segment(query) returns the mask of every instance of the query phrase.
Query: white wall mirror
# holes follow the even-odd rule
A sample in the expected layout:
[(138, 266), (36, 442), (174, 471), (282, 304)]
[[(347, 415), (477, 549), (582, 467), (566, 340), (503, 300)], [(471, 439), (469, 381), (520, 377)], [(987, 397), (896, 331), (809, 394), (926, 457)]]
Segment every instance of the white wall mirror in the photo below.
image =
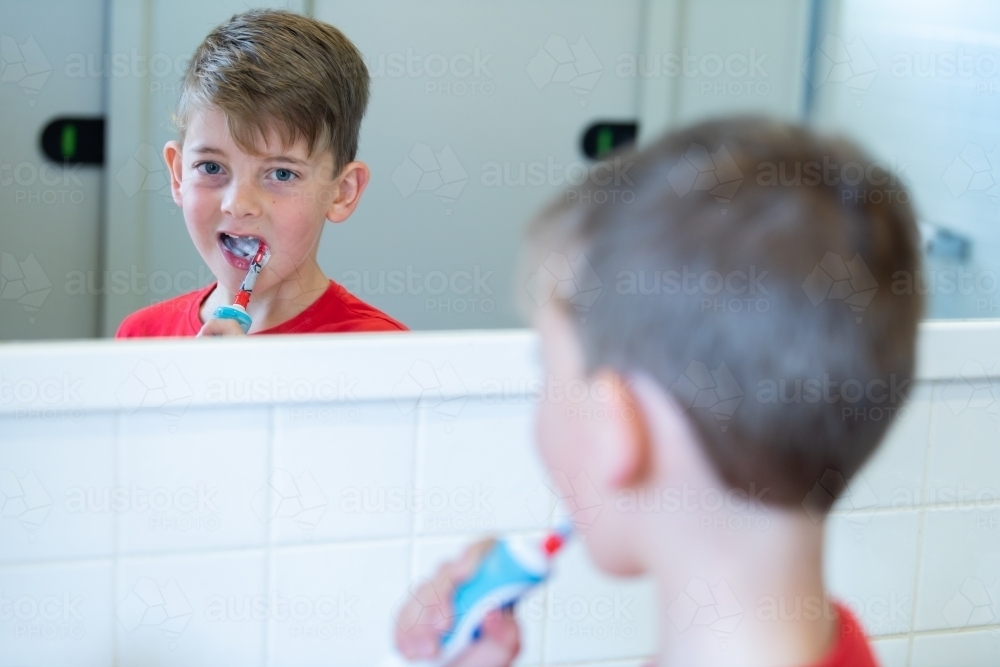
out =
[[(372, 98), (362, 132), (359, 158), (370, 164), (373, 179), (358, 210), (346, 223), (325, 230), (318, 258), (326, 275), (415, 330), (508, 328), (522, 325), (515, 309), (514, 261), (523, 226), (534, 211), (593, 165), (580, 146), (587, 129), (600, 122), (638, 123), (639, 141), (647, 141), (667, 129), (723, 113), (760, 112), (809, 123), (856, 139), (878, 159), (902, 175), (920, 215), (927, 259), (923, 280), (930, 318), (994, 318), (1000, 310), (997, 218), (1000, 166), (995, 122), (1000, 96), (1000, 9), (984, 3), (874, 2), (807, 0), (656, 0), (471, 3), (448, 0), (352, 3), (329, 0), (273, 2), (337, 25), (359, 46), (372, 74)], [(182, 214), (170, 198), (161, 149), (175, 134), (169, 121), (188, 56), (212, 27), (253, 2), (9, 0), (0, 5), (3, 72), (0, 85), (0, 341), (111, 337), (126, 314), (214, 280), (187, 235)], [(51, 120), (105, 118), (104, 165), (60, 165), (43, 155), (39, 137)], [(79, 151), (89, 133), (73, 127), (58, 135), (60, 150)]]

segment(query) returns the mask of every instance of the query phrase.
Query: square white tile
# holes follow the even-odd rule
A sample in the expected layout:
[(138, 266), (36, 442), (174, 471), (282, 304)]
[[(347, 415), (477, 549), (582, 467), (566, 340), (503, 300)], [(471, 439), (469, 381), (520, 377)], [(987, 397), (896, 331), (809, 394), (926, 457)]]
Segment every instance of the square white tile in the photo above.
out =
[(119, 541), (123, 553), (130, 554), (164, 551), (263, 546), (266, 542), (266, 525), (254, 509), (253, 500), (267, 474), (270, 431), (269, 408), (253, 408), (201, 409), (186, 410), (177, 420), (168, 421), (155, 411), (140, 411), (124, 418), (119, 452), (120, 472), (117, 490), (121, 495), (116, 511), (120, 521)]
[(114, 515), (98, 500), (115, 485), (115, 415), (104, 413), (80, 413), (67, 418), (38, 420), (18, 419), (12, 416), (0, 417), (0, 506), (0, 562), (99, 557), (111, 556), (114, 550)]
[(272, 555), (271, 597), (282, 604), (282, 613), (273, 613), (268, 624), (270, 665), (375, 665), (389, 652), (395, 611), (406, 594), (409, 546), (401, 541), (361, 545), (290, 547), (278, 547)]
[(876, 639), (871, 642), (871, 646), (881, 667), (909, 667), (908, 663), (909, 657), (909, 637), (902, 637), (901, 638), (883, 639)]
[(1000, 662), (1000, 628), (986, 629), (968, 632), (921, 635), (914, 637), (910, 667), (996, 667)]
[(174, 555), (163, 557), (123, 558), (119, 563), (114, 614), (117, 625), (117, 659), (120, 664), (148, 664), (184, 666), (261, 665), (264, 661), (266, 620), (273, 611), (266, 590), (266, 557), (263, 551), (242, 550), (227, 553)]
[(262, 483), (258, 501), (269, 501), (269, 509), (261, 512), (268, 518), (276, 544), (290, 544), (311, 541), (382, 538), (410, 536), (413, 524), (416, 417), (412, 410), (407, 415), (392, 402), (282, 407), (277, 410), (274, 460), (269, 479)]
[(986, 508), (963, 507), (959, 508), (927, 510), (923, 530), (923, 545), (915, 622), (915, 630), (957, 630), (973, 628), (977, 626), (1000, 624), (1000, 507), (993, 506)]
[[(926, 497), (928, 504), (945, 506), (973, 502), (984, 502), (1000, 500), (1000, 419), (996, 404), (991, 402), (990, 395), (959, 378), (958, 381), (939, 385), (935, 388)], [(977, 384), (987, 381), (969, 380)]]
[(644, 579), (623, 579), (610, 577), (598, 571), (590, 561), (582, 544), (576, 541), (569, 544), (556, 563), (553, 577), (550, 581), (544, 614), (545, 618), (544, 653), (546, 663), (605, 661), (629, 659), (652, 654), (656, 651), (658, 631), (657, 599), (651, 581)]
[(469, 398), (445, 411), (425, 408), (423, 414), (421, 453), (424, 459), (418, 465), (418, 496), (421, 501), (417, 519), (418, 533), (423, 535), (545, 529), (550, 517), (544, 512), (538, 512), (532, 504), (533, 496), (541, 491), (550, 493), (544, 483), (544, 474), (535, 448), (533, 432), (534, 405), (529, 402), (487, 403), (480, 399)]
[(824, 560), (827, 585), (834, 597), (849, 606), (870, 636), (901, 634), (910, 631), (916, 570), (919, 523), (919, 511), (893, 511), (884, 513), (861, 512), (842, 515), (831, 515), (827, 522)]
[(113, 562), (109, 560), (0, 567), (0, 667), (65, 664), (102, 666), (112, 664), (114, 657), (114, 600)]

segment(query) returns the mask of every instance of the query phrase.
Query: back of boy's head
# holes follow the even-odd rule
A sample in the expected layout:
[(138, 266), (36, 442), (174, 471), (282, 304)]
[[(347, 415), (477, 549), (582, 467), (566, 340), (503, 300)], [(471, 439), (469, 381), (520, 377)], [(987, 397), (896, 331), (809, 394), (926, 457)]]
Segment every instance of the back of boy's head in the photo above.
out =
[(823, 513), (878, 444), (906, 395), (914, 364), (915, 336), (923, 305), (915, 289), (893, 289), (893, 280), (918, 278), (918, 235), (907, 192), (897, 179), (848, 142), (821, 138), (803, 128), (755, 117), (707, 122), (670, 135), (644, 151), (620, 155), (543, 212), (529, 231), (529, 291), (538, 303), (555, 298), (573, 318), (590, 370), (610, 366), (625, 374), (643, 372), (656, 379), (684, 410), (717, 472), (731, 488), (766, 490), (763, 501)]
[(240, 148), (251, 154), (262, 152), (261, 140), (269, 130), (275, 130), (286, 147), (304, 137), (312, 155), (316, 150), (333, 152), (335, 174), (356, 157), (361, 122), (369, 99), (369, 75), (360, 52), (341, 32), (331, 25), (286, 11), (276, 10), (252, 10), (234, 16), (211, 32), (194, 53), (183, 81), (175, 122), (182, 142), (193, 111), (214, 107), (226, 114), (229, 131)]

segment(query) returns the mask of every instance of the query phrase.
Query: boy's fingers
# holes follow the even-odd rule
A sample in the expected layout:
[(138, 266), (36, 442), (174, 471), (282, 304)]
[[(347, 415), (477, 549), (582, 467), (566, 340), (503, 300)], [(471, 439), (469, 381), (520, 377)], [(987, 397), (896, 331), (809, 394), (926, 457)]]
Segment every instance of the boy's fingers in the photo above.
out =
[(442, 633), (450, 629), (453, 623), (452, 599), (455, 589), (474, 574), (484, 556), (494, 545), (495, 540), (487, 539), (470, 545), (456, 561), (444, 564), (439, 570), (432, 582), (442, 603), (438, 609), (439, 613), (434, 620), (435, 628)]
[(204, 324), (197, 337), (218, 336), (241, 336), (246, 335), (243, 331), (239, 323), (232, 319), (214, 318)]
[(453, 581), (456, 585), (472, 576), (478, 567), (481, 560), (493, 547), (495, 543), (495, 539), (484, 539), (469, 546), (458, 560), (451, 564), (452, 568), (450, 573)]
[(431, 579), (418, 587), (398, 614), (395, 636), (398, 649), (407, 659), (430, 658), (437, 654), (441, 635), (452, 627), (454, 622), (452, 604), (455, 588), (474, 573), (483, 556), (494, 545), (491, 539), (471, 545), (456, 561), (443, 564)]
[(506, 667), (513, 662), (520, 650), (520, 635), (518, 626), (511, 612), (494, 611), (487, 616), (482, 626), (480, 638), (455, 661), (448, 667)]
[(437, 653), (442, 624), (445, 630), (450, 626), (450, 622), (442, 623), (442, 619), (448, 619), (451, 614), (450, 600), (454, 590), (452, 584), (439, 570), (434, 579), (422, 584), (412, 593), (410, 598), (398, 615), (396, 631), (396, 643), (401, 653), (409, 659), (433, 657)]

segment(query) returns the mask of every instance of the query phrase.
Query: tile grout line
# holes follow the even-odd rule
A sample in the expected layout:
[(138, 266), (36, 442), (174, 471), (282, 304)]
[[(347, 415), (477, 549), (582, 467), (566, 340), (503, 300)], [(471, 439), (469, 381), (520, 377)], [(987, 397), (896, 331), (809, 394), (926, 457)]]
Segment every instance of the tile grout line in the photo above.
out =
[[(409, 596), (412, 592), (416, 567), (416, 540), (418, 513), (414, 506), (412, 513), (410, 529), (406, 544), (408, 552), (407, 565), (406, 590), (403, 594), (400, 606), (392, 610), (393, 617), (390, 621), (389, 634), (390, 653), (394, 650), (395, 627), (399, 612), (408, 601)], [(417, 401), (414, 405), (414, 414), (412, 420), (412, 457), (411, 473), (414, 493), (415, 495), (423, 473), (422, 468), (422, 448), (424, 434), (422, 412)]]
[[(913, 659), (913, 648), (918, 610), (919, 586), (920, 581), (925, 537), (925, 523), (927, 508), (921, 508), (918, 518), (918, 539), (913, 589), (911, 619), (908, 637), (907, 660), (907, 667), (911, 667)], [(930, 407), (925, 442), (923, 474), (921, 493), (921, 505), (925, 500), (928, 492), (929, 476), (930, 454), (933, 441), (937, 403), (936, 397), (939, 383), (931, 382)]]
[[(424, 467), (426, 448), (426, 417), (418, 402), (415, 406), (414, 423), (413, 483), (414, 498), (418, 497), (423, 487)], [(408, 586), (413, 586), (416, 570), (416, 564), (417, 553), (416, 546), (419, 518), (419, 510), (414, 504), (409, 541), (409, 561)]]
[(547, 635), (549, 615), (549, 600), (551, 589), (551, 580), (547, 579), (544, 583), (540, 592), (542, 595), (542, 617), (540, 633), (540, 667), (545, 667), (547, 664)]
[[(270, 405), (268, 413), (267, 456), (264, 486), (268, 486), (276, 464), (276, 451), (275, 442), (277, 435), (277, 409), (276, 405)], [(266, 525), (267, 534), (264, 552), (265, 560), (264, 582), (266, 599), (270, 599), (272, 593), (274, 576), (273, 567), (274, 522), (270, 519)], [(273, 623), (272, 614), (268, 614), (263, 633), (263, 663), (265, 667), (271, 664), (272, 635)], [(273, 494), (267, 492), (266, 498), (268, 517), (273, 517), (271, 505), (273, 498)]]
[[(115, 512), (113, 524), (112, 579), (112, 605), (110, 611), (113, 630), (112, 635), (112, 665), (120, 665), (118, 650), (120, 629), (116, 613), (117, 604), (119, 599), (119, 576), (121, 545), (121, 523), (123, 519), (121, 512)], [(118, 411), (115, 416), (114, 446), (113, 451), (114, 480), (115, 488), (121, 488), (123, 480), (122, 467), (122, 450), (124, 446), (123, 431), (124, 412)]]

